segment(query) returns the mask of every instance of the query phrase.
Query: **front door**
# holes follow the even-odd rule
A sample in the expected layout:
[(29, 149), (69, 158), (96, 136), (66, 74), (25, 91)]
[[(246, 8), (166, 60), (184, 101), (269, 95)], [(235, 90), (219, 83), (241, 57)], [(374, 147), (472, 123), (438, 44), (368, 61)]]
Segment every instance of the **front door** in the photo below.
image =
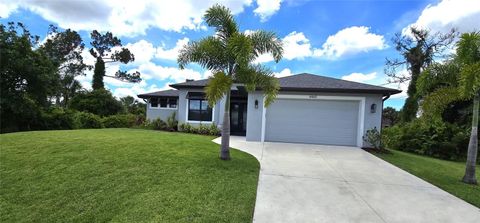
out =
[(230, 125), (231, 135), (236, 135), (245, 136), (246, 134), (247, 109), (247, 102), (245, 101), (232, 101), (230, 105)]

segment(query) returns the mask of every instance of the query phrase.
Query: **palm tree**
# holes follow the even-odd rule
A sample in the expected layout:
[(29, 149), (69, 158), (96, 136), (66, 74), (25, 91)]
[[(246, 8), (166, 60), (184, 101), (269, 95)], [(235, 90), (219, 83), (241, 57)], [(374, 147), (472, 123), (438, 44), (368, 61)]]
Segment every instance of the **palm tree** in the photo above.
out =
[(475, 166), (477, 157), (478, 145), (478, 121), (479, 111), (480, 89), (480, 33), (477, 32), (465, 33), (461, 35), (460, 39), (457, 43), (456, 55), (453, 61), (446, 63), (442, 66), (437, 66), (427, 70), (427, 72), (434, 72), (439, 73), (459, 70), (458, 82), (443, 86), (426, 96), (422, 104), (422, 108), (426, 116), (435, 116), (439, 114), (452, 102), (462, 100), (473, 100), (473, 113), (470, 139), (468, 147), (466, 166), (465, 174), (462, 181), (469, 184), (477, 184), (475, 173)]
[(213, 74), (205, 88), (206, 95), (208, 102), (211, 107), (218, 101), (224, 97), (226, 101), (224, 109), (224, 115), (221, 132), (222, 136), (221, 142), (220, 157), (223, 160), (230, 160), (230, 155), (229, 150), (230, 128), (230, 92), (233, 83), (244, 84), (247, 91), (251, 92), (257, 89), (262, 89), (265, 97), (264, 105), (267, 106), (273, 102), (279, 89), (279, 85), (278, 81), (270, 70), (263, 66), (251, 63), (260, 55), (270, 53), (277, 63), (282, 57), (283, 51), (282, 43), (275, 33), (261, 30), (246, 34), (240, 32), (237, 24), (231, 12), (228, 8), (217, 4), (208, 9), (203, 17), (208, 26), (215, 28), (215, 35), (203, 38), (198, 41), (191, 42), (182, 48), (177, 59), (180, 68), (183, 69), (188, 63), (197, 63), (206, 69), (211, 70)]

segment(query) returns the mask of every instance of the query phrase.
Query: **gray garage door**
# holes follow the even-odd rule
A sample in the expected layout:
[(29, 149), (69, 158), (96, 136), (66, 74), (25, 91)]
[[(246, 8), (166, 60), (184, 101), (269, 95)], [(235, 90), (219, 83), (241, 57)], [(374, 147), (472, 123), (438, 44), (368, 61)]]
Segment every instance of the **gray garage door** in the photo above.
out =
[(356, 146), (358, 119), (359, 101), (310, 100), (281, 99), (277, 99), (273, 104), (268, 107), (266, 112), (265, 141), (309, 143), (336, 145), (347, 145)]

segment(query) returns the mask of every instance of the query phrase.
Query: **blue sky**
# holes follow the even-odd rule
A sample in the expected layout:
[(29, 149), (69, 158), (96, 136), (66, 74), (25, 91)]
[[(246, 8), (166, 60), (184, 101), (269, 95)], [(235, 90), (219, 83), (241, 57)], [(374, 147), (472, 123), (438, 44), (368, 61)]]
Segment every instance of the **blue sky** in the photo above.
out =
[[(391, 39), (395, 33), (402, 32), (408, 27), (413, 25), (429, 29), (434, 32), (447, 30), (453, 27), (458, 28), (460, 32), (479, 30), (480, 12), (480, 0), (384, 0), (380, 1), (354, 0), (325, 1), (321, 0), (264, 0), (204, 1), (186, 0), (164, 1), (142, 0), (128, 1), (85, 1), (81, 0), (67, 1), (22, 1), (8, 2), (0, 1), (0, 21), (4, 24), (9, 21), (22, 22), (35, 34), (45, 39), (49, 23), (64, 28), (78, 30), (89, 48), (91, 30), (110, 31), (121, 38), (123, 43), (135, 54), (136, 62), (128, 65), (110, 64), (106, 71), (113, 73), (120, 68), (133, 71), (137, 70), (141, 72), (143, 81), (136, 84), (125, 83), (109, 78), (105, 79), (107, 87), (118, 97), (165, 89), (172, 83), (183, 81), (187, 78), (200, 79), (208, 77), (210, 73), (193, 64), (184, 70), (179, 70), (175, 60), (179, 50), (185, 43), (213, 34), (212, 30), (203, 24), (202, 15), (208, 7), (218, 2), (227, 6), (232, 10), (242, 31), (247, 32), (258, 29), (274, 31), (283, 40), (285, 47), (284, 60), (274, 64), (269, 55), (263, 55), (256, 61), (269, 67), (280, 77), (304, 72), (401, 89), (405, 90), (407, 85), (388, 84), (383, 71), (386, 58), (400, 57), (392, 45)], [(401, 93), (386, 101), (386, 106), (392, 106), (398, 109), (403, 105), (405, 94)], [(90, 88), (91, 72), (77, 78), (86, 89)], [(84, 56), (87, 63), (93, 63), (93, 58), (85, 51)]]

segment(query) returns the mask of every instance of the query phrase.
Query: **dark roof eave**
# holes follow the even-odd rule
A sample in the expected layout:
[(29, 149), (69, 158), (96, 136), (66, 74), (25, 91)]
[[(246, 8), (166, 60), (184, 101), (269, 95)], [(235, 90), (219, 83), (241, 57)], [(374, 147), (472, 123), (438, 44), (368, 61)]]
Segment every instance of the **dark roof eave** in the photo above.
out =
[(192, 85), (182, 85), (173, 84), (169, 85), (169, 86), (176, 89), (189, 88), (203, 88), (206, 86)]

